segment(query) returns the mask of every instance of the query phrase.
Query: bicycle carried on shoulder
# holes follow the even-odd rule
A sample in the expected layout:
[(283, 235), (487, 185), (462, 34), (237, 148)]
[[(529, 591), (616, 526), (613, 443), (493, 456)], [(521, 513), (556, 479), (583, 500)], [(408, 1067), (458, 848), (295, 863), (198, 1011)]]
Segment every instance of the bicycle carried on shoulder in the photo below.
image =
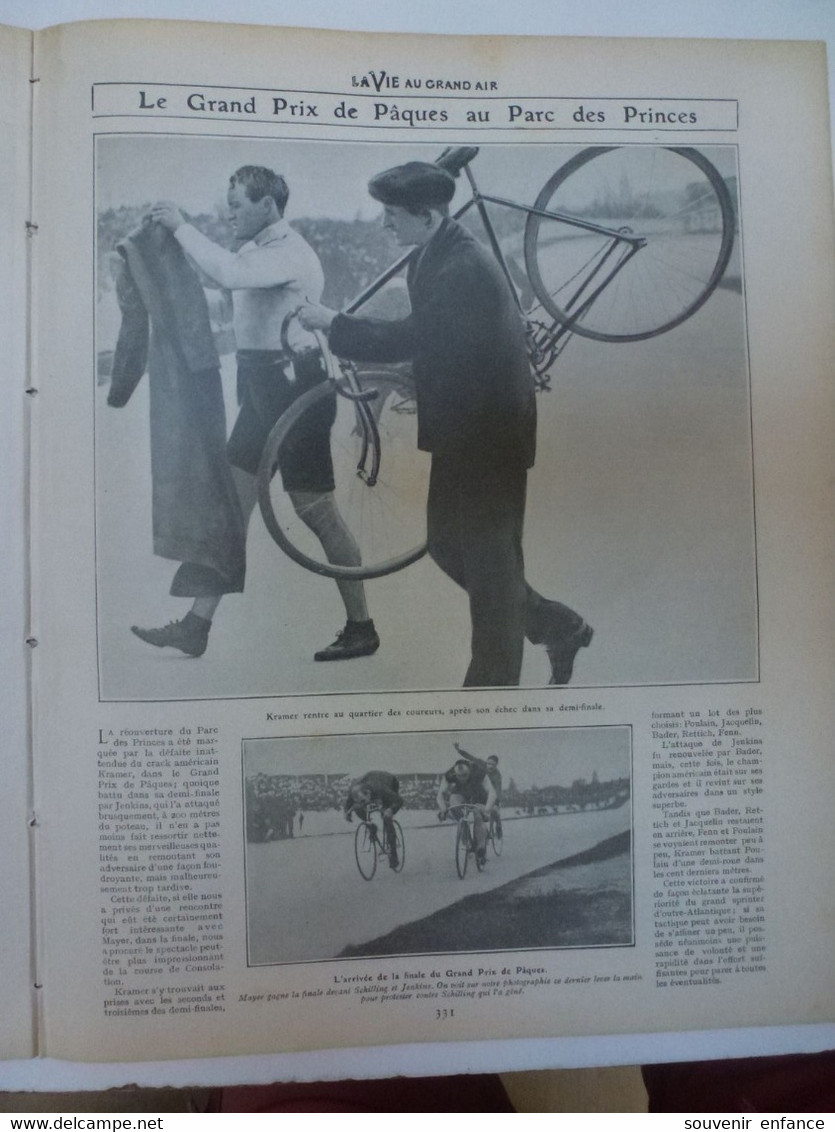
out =
[[(651, 338), (678, 326), (702, 307), (722, 280), (734, 245), (735, 215), (730, 193), (721, 174), (704, 154), (691, 147), (631, 146), (593, 146), (576, 153), (549, 178), (531, 205), (480, 191), (471, 166), (479, 148), (457, 147), (444, 151), (436, 162), (468, 185), (470, 195), (452, 215), (459, 220), (474, 210), (524, 321), (529, 358), (538, 390), (550, 388), (550, 369), (573, 335), (617, 344)], [(425, 551), (425, 495), (419, 485), (428, 479), (428, 460), (417, 450), (415, 405), (404, 373), (334, 361), (321, 334), (318, 340), (330, 378), (298, 398), (276, 424), (265, 446), (259, 473), (259, 503), (273, 540), (296, 562), (315, 573), (338, 579), (368, 579), (384, 576), (417, 561)], [(331, 436), (338, 506), (360, 549), (361, 565), (331, 564), (272, 481), (279, 454), (290, 433), (325, 399), (336, 397), (337, 413)], [(506, 252), (487, 207), (524, 214), (524, 272)], [(403, 269), (414, 252), (414, 248), (390, 266), (345, 309), (355, 314)]]
[[(379, 828), (374, 818), (382, 813), (381, 807), (372, 805), (365, 807), (365, 818), (360, 818), (354, 837), (354, 850), (356, 863), (361, 876), (367, 881), (372, 880), (377, 870), (378, 858), (383, 857), (389, 860), (391, 848), (385, 824), (382, 820)], [(397, 856), (397, 863), (392, 870), (398, 873), (402, 871), (405, 861), (405, 843), (401, 826), (397, 819), (392, 819), (392, 824), (395, 834), (395, 848)]]

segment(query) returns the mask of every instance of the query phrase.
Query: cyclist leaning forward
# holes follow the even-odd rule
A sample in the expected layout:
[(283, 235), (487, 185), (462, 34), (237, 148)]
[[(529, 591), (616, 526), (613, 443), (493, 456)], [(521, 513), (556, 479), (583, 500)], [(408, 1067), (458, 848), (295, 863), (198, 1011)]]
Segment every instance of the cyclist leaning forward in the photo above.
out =
[(440, 820), (444, 819), (448, 814), (457, 819), (464, 813), (457, 808), (467, 804), (474, 806), (474, 832), (477, 859), (483, 863), (486, 857), (487, 830), (485, 821), (496, 804), (496, 792), (487, 772), (487, 764), (482, 760), (466, 754), (456, 745), (460, 756), (449, 770), (442, 775), (437, 798)]
[(403, 800), (399, 793), (399, 781), (395, 775), (382, 771), (371, 771), (352, 781), (343, 806), (345, 818), (350, 822), (354, 813), (364, 822), (369, 821), (369, 806), (379, 805), (381, 812), (388, 850), (389, 864), (392, 869), (398, 869), (397, 841), (393, 818), (403, 805)]
[[(491, 817), (495, 819), (495, 826), (498, 838), (502, 836), (502, 827), (500, 810), (502, 793), (502, 775), (498, 768), (498, 757), (494, 755), (489, 755), (486, 760), (485, 767), (487, 776), (495, 791), (495, 801), (489, 812)], [(476, 757), (465, 751), (456, 741), (454, 746), (459, 756), (470, 763), (479, 761)]]

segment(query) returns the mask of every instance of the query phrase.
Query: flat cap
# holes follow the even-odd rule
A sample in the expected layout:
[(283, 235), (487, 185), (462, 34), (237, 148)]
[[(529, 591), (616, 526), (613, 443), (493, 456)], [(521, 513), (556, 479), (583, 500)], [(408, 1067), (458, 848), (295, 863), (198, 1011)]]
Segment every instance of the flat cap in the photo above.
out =
[(407, 208), (420, 207), (436, 207), (449, 203), (455, 192), (455, 181), (452, 175), (435, 164), (414, 161), (387, 170), (376, 175), (369, 183), (368, 190), (371, 196), (385, 205), (398, 206)]

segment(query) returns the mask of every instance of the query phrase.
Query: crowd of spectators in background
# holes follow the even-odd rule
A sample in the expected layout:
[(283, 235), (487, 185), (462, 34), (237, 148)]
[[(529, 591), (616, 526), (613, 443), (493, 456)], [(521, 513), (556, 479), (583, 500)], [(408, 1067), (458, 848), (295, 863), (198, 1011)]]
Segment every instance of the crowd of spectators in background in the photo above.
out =
[[(254, 842), (289, 838), (299, 833), (304, 812), (342, 811), (344, 799), (354, 777), (348, 774), (332, 774), (289, 775), (260, 772), (245, 779), (247, 840)], [(504, 814), (529, 817), (617, 807), (624, 804), (630, 796), (630, 781), (626, 777), (600, 782), (595, 771), (590, 780), (576, 779), (570, 786), (550, 785), (519, 790), (511, 776), (503, 787), (502, 808)], [(439, 777), (433, 773), (398, 774), (399, 790), (404, 810), (435, 811)]]
[[(322, 301), (338, 310), (345, 305), (392, 263), (397, 251), (378, 220), (315, 218), (294, 221), (292, 225), (315, 250), (322, 264), (325, 276), (325, 288)], [(99, 292), (112, 286), (109, 259), (119, 241), (140, 224), (151, 208), (149, 203), (143, 206), (123, 206), (100, 211), (98, 222), (98, 241), (97, 245)], [(202, 214), (188, 218), (196, 228), (213, 241), (225, 247), (233, 247), (232, 231), (226, 220), (216, 215)]]

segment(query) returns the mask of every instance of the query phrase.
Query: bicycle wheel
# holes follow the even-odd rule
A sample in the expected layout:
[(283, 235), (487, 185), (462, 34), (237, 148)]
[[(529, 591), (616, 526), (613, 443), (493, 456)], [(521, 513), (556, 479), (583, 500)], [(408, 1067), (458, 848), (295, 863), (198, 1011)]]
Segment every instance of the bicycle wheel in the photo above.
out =
[(459, 876), (462, 880), (466, 874), (470, 849), (470, 841), (469, 826), (467, 820), (462, 818), (458, 823), (456, 837), (455, 853), (456, 867)]
[(398, 864), (393, 871), (399, 873), (403, 870), (405, 859), (405, 842), (402, 829), (398, 821), (394, 820), (393, 823), (395, 834), (395, 842), (397, 853)]
[(361, 876), (367, 881), (373, 880), (377, 866), (377, 839), (372, 833), (373, 827), (366, 822), (362, 822), (357, 827), (354, 840), (355, 858)]
[(501, 855), (503, 847), (503, 832), (501, 824), (494, 814), (490, 816), (489, 839), (494, 853), (497, 857)]
[(475, 839), (473, 834), (472, 851), (475, 860), (477, 871), (481, 872), (484, 870), (486, 863), (487, 836), (485, 834), (484, 855), (480, 855), (476, 847)]
[(580, 335), (604, 341), (635, 341), (655, 336), (680, 324), (701, 307), (716, 288), (728, 264), (734, 240), (735, 212), (725, 179), (703, 154), (691, 148), (634, 145), (622, 147), (593, 147), (579, 152), (555, 173), (540, 192), (525, 225), (525, 259), (530, 281), (544, 309), (558, 322)]
[[(349, 399), (355, 393), (346, 382), (326, 381), (301, 395), (275, 424), (263, 451), (258, 478), (258, 499), (265, 523), (273, 539), (290, 558), (309, 570), (331, 578), (363, 580), (388, 575), (418, 560), (426, 550), (426, 497), (428, 489), (429, 458), (418, 450), (415, 406), (404, 393), (404, 382), (378, 372), (360, 380), (362, 393), (371, 395), (367, 402)], [(335, 486), (334, 501), (357, 547), (354, 563), (331, 563), (314, 532), (297, 514), (275, 471), (282, 451), (295, 442), (322, 412), (324, 401), (336, 398), (336, 417), (330, 434)]]

